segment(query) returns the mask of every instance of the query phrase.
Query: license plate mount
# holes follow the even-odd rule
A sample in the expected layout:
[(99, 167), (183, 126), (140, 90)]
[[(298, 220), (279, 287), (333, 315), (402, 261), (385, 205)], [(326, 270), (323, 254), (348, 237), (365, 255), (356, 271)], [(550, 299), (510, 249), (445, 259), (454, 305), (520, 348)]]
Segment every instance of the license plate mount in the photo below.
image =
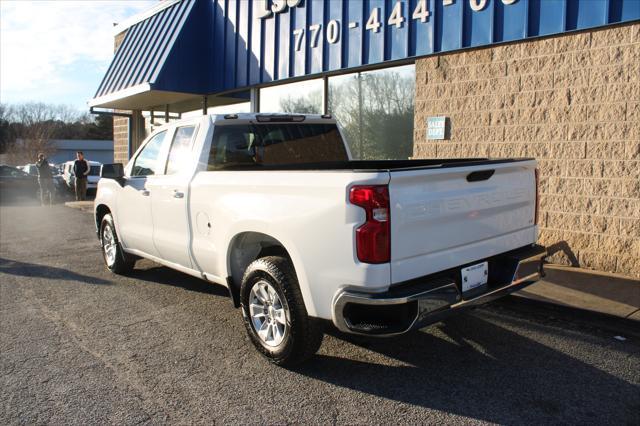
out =
[(488, 262), (484, 262), (469, 266), (461, 269), (461, 274), (462, 292), (464, 293), (472, 291), (476, 291), (487, 287), (488, 279)]

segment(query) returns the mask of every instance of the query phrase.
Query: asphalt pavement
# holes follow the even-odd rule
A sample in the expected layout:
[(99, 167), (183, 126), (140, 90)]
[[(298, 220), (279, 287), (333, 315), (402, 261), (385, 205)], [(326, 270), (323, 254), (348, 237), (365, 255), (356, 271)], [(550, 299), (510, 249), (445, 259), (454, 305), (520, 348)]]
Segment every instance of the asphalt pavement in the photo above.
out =
[(601, 319), (585, 320), (501, 301), (399, 338), (376, 340), (354, 338), (329, 330), (318, 355), (305, 365), (289, 370), (270, 365), (253, 349), (245, 333), (239, 311), (233, 308), (225, 289), (143, 260), (129, 277), (112, 275), (104, 268), (90, 213), (63, 207), (21, 206), (0, 206), (0, 424), (188, 423), (193, 424), (230, 423), (254, 424), (277, 423), (346, 424), (503, 423), (640, 424), (640, 343), (637, 333)]

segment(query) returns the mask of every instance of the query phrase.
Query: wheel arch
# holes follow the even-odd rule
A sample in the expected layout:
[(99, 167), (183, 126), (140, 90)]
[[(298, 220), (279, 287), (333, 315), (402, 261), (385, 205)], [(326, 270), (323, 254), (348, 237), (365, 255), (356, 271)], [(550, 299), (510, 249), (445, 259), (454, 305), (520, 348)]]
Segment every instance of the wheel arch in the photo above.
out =
[(296, 267), (296, 262), (292, 253), (282, 241), (274, 237), (261, 232), (251, 231), (246, 231), (237, 234), (231, 239), (228, 246), (226, 262), (227, 270), (227, 283), (235, 306), (239, 308), (239, 293), (244, 273), (249, 265), (254, 261), (260, 258), (268, 256), (281, 256), (289, 259), (300, 283), (300, 275), (299, 271)]
[(105, 204), (98, 204), (95, 208), (95, 213), (94, 218), (95, 216), (96, 231), (99, 233), (102, 220), (106, 214), (110, 214), (111, 213), (111, 209)]

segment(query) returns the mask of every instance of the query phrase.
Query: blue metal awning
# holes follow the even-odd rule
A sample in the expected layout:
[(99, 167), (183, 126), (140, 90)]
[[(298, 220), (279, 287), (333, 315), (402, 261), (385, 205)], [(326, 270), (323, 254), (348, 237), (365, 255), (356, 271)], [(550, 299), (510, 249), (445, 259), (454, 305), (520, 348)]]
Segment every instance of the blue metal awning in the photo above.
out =
[(183, 82), (178, 78), (164, 78), (168, 68), (175, 68), (174, 64), (185, 57), (185, 45), (191, 49), (195, 47), (197, 26), (196, 8), (201, 3), (196, 0), (176, 1), (168, 7), (144, 20), (129, 27), (93, 99), (89, 101), (89, 106), (118, 106), (118, 101), (127, 98), (127, 106), (130, 107), (132, 97), (137, 97), (142, 104), (150, 102), (161, 105), (164, 98), (174, 101), (181, 98), (188, 98), (190, 94), (200, 93), (207, 89), (202, 85), (207, 81), (197, 78), (199, 71), (191, 72)]
[(126, 34), (90, 106), (126, 109), (145, 109), (168, 104), (190, 103), (199, 96), (226, 93), (286, 80), (304, 78), (437, 54), (536, 38), (640, 20), (640, 0), (305, 0), (254, 0), (164, 0), (147, 13), (120, 27)]

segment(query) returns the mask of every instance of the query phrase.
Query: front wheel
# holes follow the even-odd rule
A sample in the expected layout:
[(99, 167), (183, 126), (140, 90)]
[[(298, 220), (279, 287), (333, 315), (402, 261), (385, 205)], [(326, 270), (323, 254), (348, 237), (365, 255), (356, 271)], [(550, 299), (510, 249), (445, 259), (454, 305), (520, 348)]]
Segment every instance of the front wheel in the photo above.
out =
[(283, 366), (297, 364), (313, 356), (320, 346), (323, 338), (322, 326), (319, 320), (309, 317), (306, 310), (295, 272), (289, 260), (278, 256), (268, 256), (257, 260), (250, 264), (244, 275), (240, 292), (243, 317), (246, 329), (254, 346), (273, 363)]
[(124, 252), (119, 242), (111, 214), (106, 214), (101, 221), (100, 234), (100, 239), (102, 248), (103, 258), (108, 269), (112, 272), (118, 274), (123, 274), (131, 271), (134, 267), (135, 261), (132, 257)]

